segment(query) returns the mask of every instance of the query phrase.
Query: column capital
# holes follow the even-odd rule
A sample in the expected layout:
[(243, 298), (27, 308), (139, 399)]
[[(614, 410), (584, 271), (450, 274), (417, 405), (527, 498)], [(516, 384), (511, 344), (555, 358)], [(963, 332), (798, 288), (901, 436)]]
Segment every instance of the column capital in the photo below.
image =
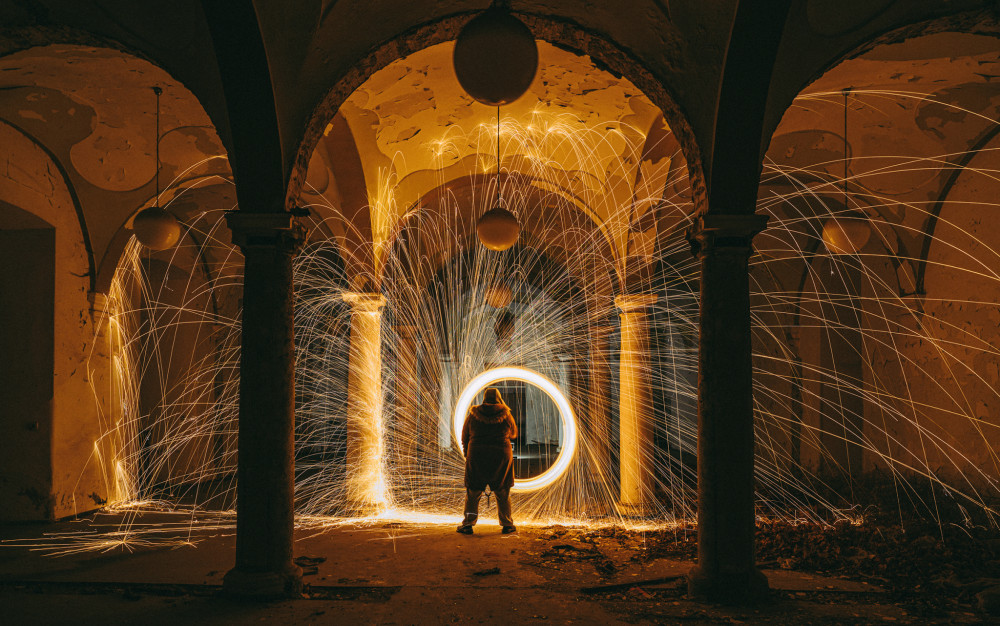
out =
[(769, 216), (752, 213), (753, 214), (705, 214), (699, 217), (686, 233), (694, 256), (702, 256), (720, 249), (725, 249), (732, 252), (749, 254), (753, 237), (766, 227)]
[(622, 313), (641, 313), (656, 303), (658, 299), (658, 295), (649, 293), (641, 293), (639, 294), (624, 294), (620, 295), (615, 298), (615, 303)]
[(386, 304), (386, 299), (384, 295), (378, 292), (343, 292), (342, 299), (352, 306), (353, 312), (376, 313)]
[(296, 250), (305, 239), (305, 228), (295, 219), (296, 215), (286, 211), (272, 212), (253, 212), (242, 210), (233, 210), (225, 214), (227, 224), (233, 234), (233, 242), (243, 250), (281, 247), (290, 250)]

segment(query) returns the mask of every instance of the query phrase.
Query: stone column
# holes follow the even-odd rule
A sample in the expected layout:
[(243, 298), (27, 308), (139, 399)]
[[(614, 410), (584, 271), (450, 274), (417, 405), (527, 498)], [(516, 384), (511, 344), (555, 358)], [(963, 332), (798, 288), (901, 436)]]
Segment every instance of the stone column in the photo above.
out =
[(654, 477), (653, 466), (654, 440), (652, 393), (650, 378), (649, 331), (647, 325), (648, 310), (656, 301), (657, 297), (652, 294), (629, 294), (616, 297), (616, 304), (620, 310), (621, 328), (620, 370), (619, 383), (619, 430), (620, 486), (619, 513), (628, 516), (645, 516), (652, 511)]
[(384, 427), (382, 409), (381, 366), (381, 328), (382, 308), (386, 302), (382, 293), (343, 293), (343, 299), (352, 306), (349, 356), (346, 458), (347, 468), (348, 496), (356, 513), (368, 515), (380, 512), (388, 503), (387, 486), (383, 470), (384, 442)]
[(700, 331), (698, 399), (698, 565), (689, 572), (689, 595), (714, 601), (748, 601), (765, 593), (768, 586), (766, 577), (756, 568), (754, 550), (755, 517), (754, 498), (754, 434), (752, 393), (751, 336), (748, 261), (753, 236), (765, 227), (767, 216), (751, 215), (707, 215), (700, 218), (689, 234), (693, 251), (700, 261)]
[(585, 454), (592, 480), (591, 485), (599, 491), (591, 503), (594, 515), (602, 516), (614, 513), (612, 504), (616, 498), (611, 448), (611, 386), (612, 374), (609, 361), (610, 336), (613, 328), (603, 320), (588, 329), (589, 349), (586, 371), (589, 377), (585, 419), (580, 420), (581, 446), (577, 454)]
[(295, 596), (301, 591), (301, 570), (292, 562), (294, 465), (294, 364), (292, 262), (302, 235), (290, 213), (253, 213), (241, 210), (227, 214), (227, 222), (244, 254), (244, 275), (238, 442), (236, 566), (225, 575), (224, 590), (229, 594), (260, 597)]
[[(123, 400), (127, 392), (121, 372), (130, 370), (128, 361), (123, 362), (127, 357), (123, 352), (124, 333), (121, 320), (116, 318), (112, 302), (105, 293), (90, 291), (88, 295), (90, 317), (94, 331), (93, 345), (88, 361), (88, 372), (94, 389), (109, 389), (111, 393), (95, 395), (101, 420), (99, 427), (110, 434), (97, 439), (95, 446), (99, 451), (100, 472), (106, 477), (114, 477), (106, 499), (111, 502), (120, 502), (140, 498), (138, 486), (147, 486), (133, 478), (149, 476), (143, 462), (147, 455), (138, 432), (138, 423), (130, 423), (133, 416), (126, 413), (126, 404)], [(119, 468), (113, 459), (128, 457), (140, 461), (125, 470)], [(81, 510), (88, 508), (74, 503)]]

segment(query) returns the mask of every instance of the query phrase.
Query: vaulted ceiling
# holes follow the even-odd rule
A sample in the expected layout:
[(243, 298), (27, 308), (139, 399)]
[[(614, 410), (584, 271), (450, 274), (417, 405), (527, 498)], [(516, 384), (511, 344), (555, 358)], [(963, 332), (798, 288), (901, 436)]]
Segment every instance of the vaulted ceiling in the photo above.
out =
[[(189, 195), (172, 207), (183, 220), (197, 219), (208, 205), (224, 211), (235, 206), (230, 170), (267, 204), (290, 183), (287, 201), (330, 207), (351, 216), (335, 237), (360, 226), (373, 250), (367, 263), (377, 263), (378, 246), (406, 213), (446, 189), (453, 199), (482, 197), (496, 163), (492, 145), (496, 111), (469, 101), (450, 76), (450, 43), (467, 19), (487, 5), (481, 1), (302, 0), (245, 4), (227, 11), (191, 0), (145, 3), (105, 0), (0, 1), (0, 117), (44, 146), (73, 189), (97, 274), (112, 268), (128, 218), (153, 198), (153, 85), (162, 86), (162, 183), (169, 199), (180, 187), (196, 187), (204, 196)], [(976, 115), (995, 120), (996, 23), (986, 2), (807, 0), (792, 2), (784, 19), (753, 3), (647, 0), (625, 3), (525, 0), (511, 5), (541, 41), (542, 69), (525, 99), (502, 109), (501, 169), (508, 175), (539, 167), (547, 176), (532, 176), (531, 187), (554, 192), (604, 233), (610, 254), (624, 260), (636, 246), (634, 223), (672, 193), (662, 182), (679, 162), (689, 167), (693, 209), (737, 156), (770, 150), (769, 158), (785, 168), (828, 151), (831, 158), (842, 153), (836, 96), (796, 96), (844, 89), (931, 92), (970, 114), (913, 101), (905, 110), (872, 114), (873, 101), (858, 95), (859, 136), (848, 140), (854, 155), (884, 153), (887, 142), (906, 142), (895, 151), (952, 154), (978, 142)], [(919, 171), (888, 178), (867, 177), (877, 191), (891, 195), (900, 184), (936, 193)], [(229, 50), (245, 72), (232, 79), (225, 45), (252, 30), (261, 48)], [(257, 183), (255, 146), (278, 171), (279, 190)], [(654, 155), (646, 150), (645, 139), (669, 134), (677, 144)], [(587, 145), (585, 157), (553, 138), (552, 128)], [(624, 224), (610, 224), (611, 210), (626, 199), (632, 209)], [(776, 52), (770, 61), (752, 58), (761, 41), (770, 40)], [(247, 75), (266, 87), (268, 95), (238, 89)], [(720, 202), (741, 196), (719, 183)], [(389, 181), (394, 195), (390, 206), (385, 201)], [(657, 192), (635, 193), (638, 183)]]

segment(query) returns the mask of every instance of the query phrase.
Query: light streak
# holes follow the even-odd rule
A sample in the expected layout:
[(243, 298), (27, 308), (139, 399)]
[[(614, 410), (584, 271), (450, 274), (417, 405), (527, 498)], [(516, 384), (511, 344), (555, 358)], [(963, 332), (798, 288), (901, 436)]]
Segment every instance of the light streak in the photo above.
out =
[[(539, 108), (526, 124), (509, 116), (503, 119), (503, 195), (526, 225), (526, 243), (504, 255), (486, 254), (470, 237), (476, 216), (494, 200), (496, 188), (449, 189), (453, 177), (477, 174), (477, 158), (462, 166), (458, 147), (482, 144), (481, 155), (491, 155), (496, 137), (492, 127), (450, 128), (441, 145), (428, 138), (427, 150), (444, 149), (437, 180), (441, 194), (402, 201), (404, 181), (389, 167), (379, 179), (366, 229), (377, 231), (377, 269), (348, 265), (343, 240), (363, 241), (364, 234), (321, 195), (313, 206), (313, 239), (295, 261), (297, 526), (307, 530), (398, 521), (419, 525), (454, 524), (461, 512), (463, 457), (454, 444), (456, 405), (476, 377), (495, 368), (518, 367), (537, 372), (565, 392), (577, 429), (572, 460), (547, 487), (520, 491), (514, 503), (517, 523), (676, 528), (696, 515), (698, 267), (682, 234), (693, 216), (685, 168), (659, 163), (671, 173), (639, 171), (646, 130), (618, 124), (623, 132), (608, 133), (606, 123), (583, 126)], [(825, 523), (860, 518), (851, 491), (860, 469), (882, 471), (897, 491), (898, 504), (938, 518), (943, 500), (994, 515), (990, 502), (1000, 497), (998, 431), (991, 409), (1000, 406), (1000, 385), (992, 370), (1000, 351), (984, 320), (1000, 321), (1000, 246), (989, 230), (970, 227), (963, 216), (974, 205), (984, 214), (999, 208), (992, 148), (969, 153), (853, 155), (848, 208), (841, 206), (840, 161), (786, 164), (775, 154), (765, 163), (758, 211), (772, 217), (751, 258), (758, 516), (762, 518)], [(131, 244), (119, 265), (103, 325), (115, 375), (100, 379), (97, 354), (88, 368), (105, 429), (92, 461), (108, 464), (109, 504), (124, 517), (111, 537), (93, 533), (66, 542), (65, 551), (197, 540), (177, 531), (182, 524), (224, 530), (232, 517), (205, 518), (207, 511), (230, 511), (234, 504), (243, 257), (229, 243), (219, 211), (206, 211), (190, 224), (191, 233), (176, 250), (150, 255)], [(615, 388), (620, 347), (614, 296), (626, 281), (659, 294), (647, 317), (654, 332), (640, 364), (652, 388), (647, 414), (657, 440), (641, 465), (654, 476), (648, 520), (626, 520), (617, 515), (616, 405), (631, 391)], [(351, 361), (350, 310), (341, 297), (358, 278), (388, 298), (381, 327), (382, 381), (376, 416), (379, 511), (359, 513), (348, 505), (358, 497), (345, 469), (347, 376)], [(887, 181), (924, 174), (968, 176), (985, 190), (975, 197), (951, 198), (945, 211), (914, 194), (904, 197), (877, 191)], [(819, 238), (825, 219), (859, 209), (872, 219), (875, 236), (859, 255), (827, 255)], [(508, 348), (498, 346), (484, 292), (500, 280), (511, 287), (517, 323)], [(653, 243), (654, 265), (644, 265), (637, 208), (650, 206), (664, 222)], [(928, 102), (926, 94), (856, 90), (851, 95), (877, 115), (877, 104)], [(840, 91), (799, 97), (795, 105), (830, 112), (830, 128), (839, 128)], [(160, 531), (141, 522), (143, 511), (195, 507)], [(915, 295), (904, 287), (921, 266), (938, 291)], [(931, 217), (938, 221), (927, 256), (914, 249)]]
[(528, 492), (544, 488), (550, 485), (562, 476), (574, 458), (577, 442), (577, 434), (576, 419), (568, 400), (552, 381), (538, 373), (525, 368), (508, 366), (488, 370), (478, 375), (468, 383), (457, 401), (453, 420), (455, 440), (460, 449), (463, 427), (470, 408), (478, 393), (484, 388), (502, 380), (516, 380), (533, 385), (544, 391), (558, 407), (563, 428), (563, 438), (560, 452), (551, 466), (537, 476), (524, 479), (515, 479), (514, 492)]

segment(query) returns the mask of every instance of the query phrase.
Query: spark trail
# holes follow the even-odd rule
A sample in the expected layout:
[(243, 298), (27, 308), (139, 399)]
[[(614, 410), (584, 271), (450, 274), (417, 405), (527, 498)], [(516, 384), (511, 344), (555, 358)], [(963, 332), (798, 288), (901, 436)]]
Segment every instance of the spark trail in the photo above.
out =
[[(502, 120), (503, 161), (490, 161), (496, 128), (458, 129), (430, 146), (442, 160), (437, 188), (410, 206), (396, 206), (397, 179), (386, 170), (372, 201), (368, 236), (320, 195), (311, 207), (309, 242), (295, 260), (296, 394), (296, 499), (300, 525), (386, 518), (454, 522), (461, 507), (464, 461), (452, 430), (452, 409), (465, 384), (487, 368), (510, 365), (531, 369), (554, 381), (578, 415), (579, 445), (568, 471), (550, 487), (514, 497), (518, 523), (669, 525), (694, 518), (696, 498), (698, 267), (684, 235), (694, 216), (681, 154), (667, 132), (651, 147), (644, 132), (621, 123), (578, 129), (556, 115), (538, 114), (526, 122)], [(961, 318), (998, 319), (999, 238), (968, 229), (968, 206), (906, 200), (878, 191), (887, 179), (962, 176), (997, 185), (988, 147), (974, 153), (853, 155), (848, 180), (837, 174), (839, 159), (789, 164), (768, 153), (757, 212), (771, 216), (751, 259), (758, 507), (760, 515), (821, 522), (857, 518), (853, 489), (859, 476), (876, 470), (891, 478), (900, 502), (935, 518), (944, 501), (992, 515), (998, 489), (997, 428), (983, 408), (1000, 402), (997, 376), (986, 373), (1000, 361), (996, 340)], [(242, 258), (229, 241), (220, 215), (205, 214), (169, 258), (141, 251), (133, 241), (120, 264), (111, 298), (117, 385), (102, 454), (115, 460), (118, 504), (154, 499), (209, 510), (231, 510), (234, 497)], [(652, 423), (650, 444), (641, 449), (650, 509), (641, 521), (620, 514), (619, 408), (633, 390), (619, 388), (620, 322), (615, 297), (624, 293), (657, 296), (645, 315), (649, 349), (636, 360), (648, 385), (640, 412)], [(381, 367), (362, 376), (377, 381), (378, 399), (364, 415), (377, 438), (377, 458), (365, 458), (377, 481), (351, 481), (348, 378), (360, 355), (352, 343), (352, 292), (380, 292), (387, 301), (378, 310)], [(557, 414), (550, 402), (527, 386), (510, 385), (528, 432), (516, 451), (533, 460), (518, 471), (537, 472), (556, 457), (561, 445)], [(498, 195), (523, 226), (519, 244), (502, 253), (485, 250), (474, 237), (475, 220)], [(855, 254), (831, 253), (823, 243), (824, 226), (834, 217), (866, 220), (871, 241)], [(480, 142), (480, 162), (463, 186), (444, 175), (449, 141)], [(856, 104), (875, 117), (887, 103), (927, 100), (924, 94), (855, 91)], [(834, 112), (839, 91), (801, 96), (795, 105)], [(371, 248), (367, 264), (358, 262), (344, 242), (367, 239)], [(996, 207), (992, 193), (975, 198), (977, 210)], [(616, 153), (611, 166), (591, 155)], [(946, 288), (964, 281), (973, 286), (965, 291)]]

